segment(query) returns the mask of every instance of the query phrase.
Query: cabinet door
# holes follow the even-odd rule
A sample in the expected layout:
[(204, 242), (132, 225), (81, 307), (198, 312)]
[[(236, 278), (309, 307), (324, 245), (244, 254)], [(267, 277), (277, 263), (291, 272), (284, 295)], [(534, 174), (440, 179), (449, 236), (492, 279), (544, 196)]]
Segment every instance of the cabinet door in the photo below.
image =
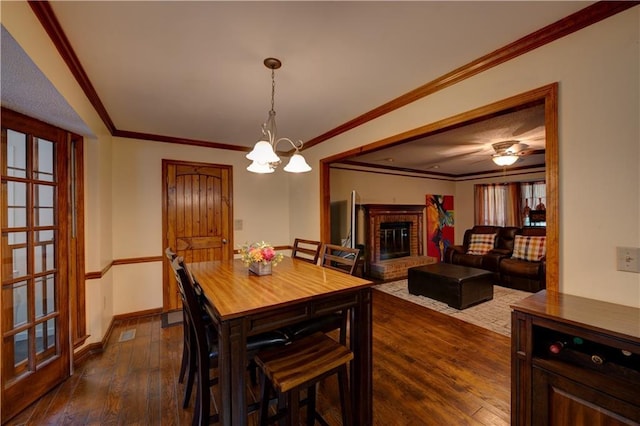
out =
[(606, 394), (606, 386), (595, 389), (543, 369), (533, 367), (533, 397), (532, 424), (543, 426), (569, 426), (582, 425), (599, 426), (640, 425), (640, 407)]

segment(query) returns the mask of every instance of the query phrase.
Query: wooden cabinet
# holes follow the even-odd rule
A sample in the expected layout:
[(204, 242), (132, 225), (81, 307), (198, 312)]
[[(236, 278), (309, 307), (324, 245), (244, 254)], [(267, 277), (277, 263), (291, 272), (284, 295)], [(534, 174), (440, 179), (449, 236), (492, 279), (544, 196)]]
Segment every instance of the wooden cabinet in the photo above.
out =
[(542, 291), (523, 300), (512, 307), (512, 397), (511, 409), (512, 425), (640, 425), (640, 309), (563, 294)]

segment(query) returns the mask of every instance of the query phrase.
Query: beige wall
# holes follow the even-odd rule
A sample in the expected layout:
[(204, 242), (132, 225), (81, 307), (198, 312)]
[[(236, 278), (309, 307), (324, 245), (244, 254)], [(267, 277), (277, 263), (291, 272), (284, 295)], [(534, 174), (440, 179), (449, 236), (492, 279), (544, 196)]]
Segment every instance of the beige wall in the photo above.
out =
[[(615, 250), (617, 246), (640, 247), (640, 130), (639, 38), (640, 7), (635, 7), (404, 107), (305, 151), (305, 155), (314, 166), (320, 159), (458, 114), (555, 82), (559, 82), (559, 134), (560, 290), (567, 293), (632, 306), (640, 306), (640, 274), (616, 271)], [(303, 204), (292, 198), (292, 209), (309, 212), (319, 222), (319, 200), (312, 205)], [(319, 175), (316, 167), (312, 173), (308, 192), (319, 188)], [(307, 229), (295, 228), (292, 233), (304, 233)]]
[[(215, 149), (122, 138), (114, 138), (113, 157), (114, 171), (112, 180), (113, 192), (112, 214), (114, 240), (113, 245), (113, 259), (122, 259), (163, 255), (162, 238), (162, 159), (229, 165), (233, 167), (233, 198), (234, 220), (242, 220), (242, 229), (234, 231), (232, 243), (236, 249), (246, 242), (265, 240), (275, 245), (290, 245), (288, 196), (289, 184), (287, 174), (280, 171), (270, 175), (261, 175), (250, 173), (245, 170), (249, 163), (242, 152)], [(114, 296), (114, 314), (157, 308), (162, 306), (162, 262), (119, 265), (115, 267), (113, 288)]]
[[(554, 82), (559, 82), (560, 207), (560, 289), (568, 293), (634, 306), (640, 306), (640, 275), (615, 271), (615, 246), (640, 246), (640, 178), (639, 35), (640, 8), (636, 7), (404, 107), (305, 151), (305, 156), (315, 170), (307, 174), (293, 176), (281, 173), (265, 176), (245, 173), (247, 163), (242, 153), (109, 137), (106, 130), (25, 2), (2, 2), (2, 23), (85, 122), (97, 137), (86, 142), (86, 242), (87, 272), (102, 271), (113, 259), (161, 255), (161, 158), (228, 164), (234, 167), (234, 218), (243, 220), (243, 230), (234, 232), (234, 243), (264, 239), (277, 245), (290, 243), (293, 236), (319, 237), (319, 185), (318, 162), (322, 158), (430, 123)], [(87, 300), (90, 343), (101, 339), (113, 314), (135, 311), (161, 306), (160, 262), (114, 266), (100, 279), (87, 281)], [(396, 200), (413, 200), (413, 195), (399, 191)], [(459, 183), (454, 190), (461, 195), (466, 189)], [(458, 216), (459, 225), (468, 221)]]
[[(101, 272), (112, 261), (111, 176), (111, 136), (58, 53), (55, 47), (26, 2), (1, 2), (1, 17), (2, 23), (24, 50), (92, 131), (95, 137), (85, 139), (85, 213), (86, 271)], [(100, 341), (106, 332), (113, 315), (114, 296), (112, 289), (112, 273), (108, 272), (102, 278), (86, 281), (87, 331), (90, 336), (86, 344)]]

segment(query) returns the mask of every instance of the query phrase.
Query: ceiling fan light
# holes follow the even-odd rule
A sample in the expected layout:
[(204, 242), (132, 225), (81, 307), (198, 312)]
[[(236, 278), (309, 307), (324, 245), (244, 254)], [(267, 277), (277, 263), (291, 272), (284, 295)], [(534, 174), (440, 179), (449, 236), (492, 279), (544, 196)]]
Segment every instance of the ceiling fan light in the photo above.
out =
[(513, 164), (518, 160), (518, 155), (507, 154), (505, 155), (495, 155), (491, 158), (495, 164), (499, 166), (509, 166)]
[(301, 154), (295, 153), (297, 154), (292, 155), (288, 164), (283, 168), (287, 172), (296, 173), (300, 173), (307, 172), (311, 170), (311, 168)]

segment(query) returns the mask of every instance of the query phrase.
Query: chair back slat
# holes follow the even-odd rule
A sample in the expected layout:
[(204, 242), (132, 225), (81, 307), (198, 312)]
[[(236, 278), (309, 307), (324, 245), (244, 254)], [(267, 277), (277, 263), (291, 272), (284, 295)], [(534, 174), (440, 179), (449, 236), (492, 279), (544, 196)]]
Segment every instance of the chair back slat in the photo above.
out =
[(320, 253), (322, 245), (320, 241), (309, 240), (305, 239), (295, 238), (291, 254), (291, 257), (305, 261), (315, 264), (317, 263)]
[(349, 248), (331, 244), (324, 244), (322, 249), (321, 260), (321, 266), (332, 269), (352, 275), (354, 274), (359, 257), (360, 249)]

